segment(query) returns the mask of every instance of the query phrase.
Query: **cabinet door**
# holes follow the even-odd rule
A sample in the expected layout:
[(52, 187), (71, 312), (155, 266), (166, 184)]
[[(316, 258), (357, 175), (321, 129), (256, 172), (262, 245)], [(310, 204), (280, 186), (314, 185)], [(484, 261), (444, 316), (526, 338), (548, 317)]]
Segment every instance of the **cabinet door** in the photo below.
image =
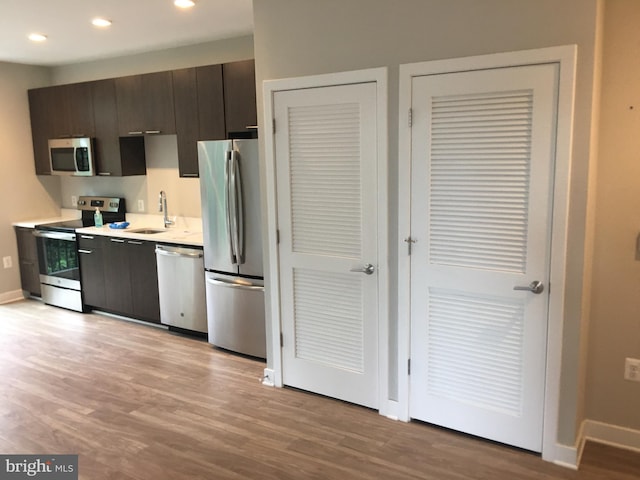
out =
[(119, 127), (119, 132), (121, 136), (151, 134), (175, 134), (175, 118), (173, 100), (172, 76), (170, 71), (115, 78)]
[(248, 60), (237, 62), (227, 63), (223, 65), (224, 93), (226, 130), (228, 138), (230, 132), (243, 132), (257, 125), (256, 93), (254, 60)]
[(33, 295), (40, 296), (41, 294), (39, 275), (39, 268), (37, 250), (36, 239), (33, 235), (33, 229), (28, 228), (16, 227), (16, 232), (22, 289)]
[(120, 160), (118, 122), (118, 114), (116, 102), (116, 92), (114, 80), (111, 79), (92, 82), (92, 96), (94, 107), (95, 131), (96, 129), (95, 148), (96, 170), (98, 175), (103, 175), (107, 176), (112, 175), (117, 176), (122, 175), (122, 168)]
[(180, 177), (198, 176), (197, 146), (199, 125), (198, 118), (198, 98), (195, 67), (172, 71), (174, 96), (179, 173)]
[(144, 115), (142, 97), (143, 93), (142, 80), (142, 75), (135, 75), (131, 76), (115, 78), (116, 98), (119, 134), (123, 136), (132, 135), (142, 135), (144, 132)]
[(134, 266), (130, 264), (126, 240), (117, 238), (110, 238), (105, 242), (104, 255), (105, 292), (107, 309), (126, 315), (133, 311), (132, 300), (130, 271)]
[(221, 64), (202, 67), (182, 69), (173, 71), (173, 84), (179, 167), (180, 177), (198, 177), (197, 140), (217, 140), (225, 138), (224, 110), (224, 101)]
[(144, 127), (146, 134), (176, 134), (172, 79), (172, 75), (170, 71), (161, 72), (146, 74), (142, 75), (143, 104), (145, 120)]
[(222, 65), (211, 65), (196, 68), (199, 133), (198, 140), (221, 140), (226, 138), (224, 97)]
[(106, 239), (90, 235), (80, 235), (78, 240), (79, 248), (79, 258), (81, 275), (83, 299), (85, 304), (98, 308), (106, 308), (105, 281), (103, 243)]
[(160, 315), (159, 298), (157, 278), (157, 266), (155, 252), (155, 243), (150, 242), (127, 240), (127, 248), (129, 256), (129, 266), (131, 283), (132, 313), (134, 317), (149, 321), (156, 323), (160, 323)]
[(54, 107), (51, 95), (49, 95), (49, 89), (45, 88), (28, 90), (32, 136), (34, 155), (35, 169), (36, 175), (50, 175), (51, 171), (48, 146), (48, 139), (53, 137), (53, 128), (52, 119), (54, 115)]
[(96, 170), (98, 175), (105, 176), (145, 175), (146, 171), (146, 166), (144, 146), (144, 138), (135, 136), (119, 138), (118, 115), (116, 96), (116, 83), (114, 79), (91, 82), (93, 105), (94, 105)]
[(59, 87), (60, 91), (59, 98), (63, 101), (66, 108), (65, 114), (67, 119), (65, 127), (66, 131), (61, 136), (68, 137), (95, 137), (94, 110), (91, 82), (82, 83), (66, 85)]

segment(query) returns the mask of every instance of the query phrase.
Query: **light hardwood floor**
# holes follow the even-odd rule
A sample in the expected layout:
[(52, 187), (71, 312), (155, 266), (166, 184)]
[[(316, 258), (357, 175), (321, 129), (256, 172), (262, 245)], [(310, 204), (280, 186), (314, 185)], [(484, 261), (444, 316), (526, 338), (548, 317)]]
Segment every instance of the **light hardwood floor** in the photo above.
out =
[(595, 444), (588, 444), (580, 471), (576, 472), (544, 462), (536, 455), (422, 424), (394, 422), (378, 415), (375, 411), (292, 389), (276, 389), (260, 385), (264, 363), (214, 349), (204, 341), (172, 334), (167, 331), (94, 314), (78, 314), (30, 300), (0, 306), (0, 454), (79, 454), (80, 478), (88, 480), (275, 479), (416, 479), (451, 480), (474, 479), (509, 480), (633, 480), (640, 478), (640, 455)]

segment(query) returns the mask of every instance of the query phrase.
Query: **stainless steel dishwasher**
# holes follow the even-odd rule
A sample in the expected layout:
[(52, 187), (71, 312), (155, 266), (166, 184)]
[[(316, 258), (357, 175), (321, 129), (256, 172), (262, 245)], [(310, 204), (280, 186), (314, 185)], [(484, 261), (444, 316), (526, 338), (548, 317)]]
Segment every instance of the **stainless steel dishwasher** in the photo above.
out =
[(167, 325), (172, 329), (193, 331), (207, 334), (207, 321), (203, 256), (203, 249), (157, 244), (156, 249), (161, 323)]

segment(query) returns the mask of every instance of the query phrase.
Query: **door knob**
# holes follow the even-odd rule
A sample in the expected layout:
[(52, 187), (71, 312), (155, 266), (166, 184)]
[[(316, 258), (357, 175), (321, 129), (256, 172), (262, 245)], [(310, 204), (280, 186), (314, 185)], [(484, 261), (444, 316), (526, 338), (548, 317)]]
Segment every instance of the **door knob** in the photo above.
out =
[(520, 290), (529, 291), (535, 294), (539, 294), (543, 292), (544, 290), (544, 286), (542, 282), (535, 280), (537, 281), (532, 281), (529, 285), (525, 286), (514, 286), (513, 289), (516, 290)]
[(367, 264), (361, 267), (356, 267), (349, 270), (353, 272), (363, 273), (367, 275), (371, 275), (375, 272), (375, 267), (371, 264)]

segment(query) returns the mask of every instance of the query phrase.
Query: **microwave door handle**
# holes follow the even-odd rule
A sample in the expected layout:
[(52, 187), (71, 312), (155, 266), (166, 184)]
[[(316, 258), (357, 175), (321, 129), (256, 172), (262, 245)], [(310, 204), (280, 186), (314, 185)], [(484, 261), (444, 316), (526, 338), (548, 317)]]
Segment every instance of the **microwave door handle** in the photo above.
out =
[(74, 158), (75, 172), (76, 174), (81, 171), (80, 164), (79, 165), (81, 153), (81, 149), (77, 148), (74, 148)]

